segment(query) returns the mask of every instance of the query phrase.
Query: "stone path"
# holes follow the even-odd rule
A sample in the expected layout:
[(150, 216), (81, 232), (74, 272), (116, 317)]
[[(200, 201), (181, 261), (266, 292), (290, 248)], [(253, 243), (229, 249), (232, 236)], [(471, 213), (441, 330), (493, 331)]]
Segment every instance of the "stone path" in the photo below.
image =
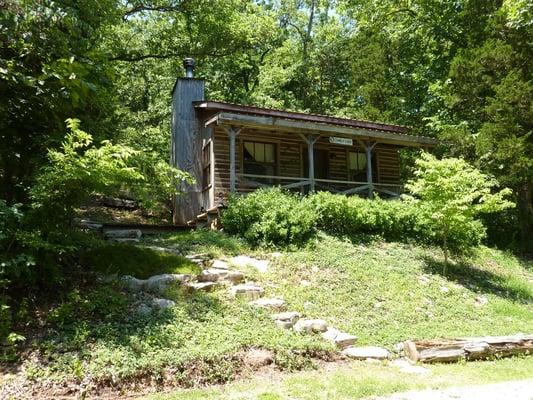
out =
[[(245, 274), (241, 271), (232, 269), (232, 266), (243, 267), (252, 267), (261, 272), (267, 271), (269, 267), (269, 260), (260, 260), (244, 255), (237, 256), (228, 260), (212, 259), (203, 254), (186, 255), (186, 258), (202, 267), (201, 273), (197, 276), (178, 274), (165, 274), (153, 276), (145, 280), (138, 279), (131, 276), (124, 276), (120, 279), (126, 289), (135, 292), (148, 292), (154, 295), (162, 296), (171, 286), (179, 286), (191, 291), (208, 291), (227, 286), (231, 297), (248, 300), (251, 306), (272, 312), (272, 319), (277, 326), (284, 329), (292, 329), (296, 332), (303, 334), (321, 334), (323, 339), (336, 345), (343, 355), (349, 358), (363, 360), (378, 360), (389, 359), (391, 356), (388, 350), (377, 347), (354, 347), (358, 337), (329, 326), (325, 320), (304, 318), (296, 311), (287, 311), (285, 300), (278, 298), (263, 298), (264, 288), (252, 282), (246, 282)], [(141, 303), (137, 311), (144, 314), (148, 314), (153, 310), (170, 308), (175, 305), (174, 301), (161, 298), (153, 298), (147, 302)], [(114, 232), (108, 236), (110, 240), (125, 239), (139, 239), (137, 232), (128, 231)], [(158, 251), (170, 251), (162, 247), (150, 246), (151, 249)], [(276, 254), (272, 258), (280, 257)]]
[(526, 380), (524, 381), (513, 381), (494, 384), (464, 387), (457, 387), (445, 389), (435, 390), (411, 391), (403, 393), (398, 393), (390, 396), (374, 398), (376, 400), (533, 400), (533, 380)]

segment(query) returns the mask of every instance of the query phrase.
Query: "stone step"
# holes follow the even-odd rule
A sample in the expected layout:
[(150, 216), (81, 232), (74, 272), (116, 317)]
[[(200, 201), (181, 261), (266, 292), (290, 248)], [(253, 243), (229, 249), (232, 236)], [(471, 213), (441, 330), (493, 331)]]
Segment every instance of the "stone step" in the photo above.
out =
[(270, 310), (279, 312), (285, 310), (285, 301), (281, 299), (273, 298), (263, 298), (250, 302), (250, 305), (256, 307)]
[(330, 342), (342, 349), (344, 349), (352, 345), (357, 341), (357, 337), (353, 335), (346, 333), (342, 332), (335, 328), (329, 327), (326, 331), (322, 333), (322, 336), (325, 340)]
[(200, 291), (208, 292), (216, 289), (217, 288), (221, 286), (221, 282), (191, 282), (193, 283), (188, 283), (184, 286), (188, 289), (193, 292)]
[(262, 287), (252, 284), (240, 284), (234, 286), (230, 288), (230, 293), (236, 298), (244, 298), (250, 300), (255, 300), (259, 298), (263, 295), (264, 291)]
[(160, 275), (155, 275), (147, 279), (140, 279), (127, 275), (121, 277), (120, 280), (125, 289), (135, 292), (148, 291), (156, 293), (162, 293), (171, 286), (176, 285), (180, 285), (191, 280), (193, 276), (185, 274), (162, 274)]
[(341, 353), (346, 356), (353, 359), (360, 360), (365, 360), (369, 359), (378, 360), (384, 360), (390, 358), (390, 354), (388, 350), (383, 348), (373, 346), (359, 347), (350, 346), (344, 349)]
[(327, 325), (326, 321), (319, 319), (299, 319), (295, 324), (293, 328), (296, 332), (303, 333), (319, 333), (327, 331)]
[(271, 317), (274, 321), (277, 326), (284, 329), (289, 329), (293, 327), (300, 317), (300, 314), (297, 312), (283, 312), (281, 313), (273, 314)]
[(143, 236), (141, 230), (137, 229), (117, 229), (115, 230), (108, 230), (104, 232), (104, 238), (109, 240), (118, 239), (139, 239)]
[(229, 282), (236, 283), (240, 282), (244, 280), (244, 273), (240, 271), (234, 271), (226, 269), (210, 268), (209, 269), (203, 270), (200, 275), (196, 276), (199, 282), (214, 282), (225, 281)]

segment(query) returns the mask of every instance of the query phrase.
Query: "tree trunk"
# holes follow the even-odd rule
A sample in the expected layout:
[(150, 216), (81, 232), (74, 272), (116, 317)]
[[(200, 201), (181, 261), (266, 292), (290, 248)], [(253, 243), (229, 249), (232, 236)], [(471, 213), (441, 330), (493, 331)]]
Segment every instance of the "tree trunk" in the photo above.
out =
[(533, 182), (526, 182), (519, 190), (518, 195), (518, 206), (520, 230), (520, 240), (521, 252), (525, 255), (533, 254)]

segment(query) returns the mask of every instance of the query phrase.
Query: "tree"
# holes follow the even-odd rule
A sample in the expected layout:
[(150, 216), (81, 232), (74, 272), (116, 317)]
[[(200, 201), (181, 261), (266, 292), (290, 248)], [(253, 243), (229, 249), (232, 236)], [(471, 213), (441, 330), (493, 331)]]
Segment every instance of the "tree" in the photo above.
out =
[(432, 227), (437, 238), (441, 240), (445, 257), (444, 274), (448, 260), (448, 254), (451, 243), (452, 249), (458, 250), (471, 244), (473, 238), (482, 236), (484, 232), (483, 227), (476, 217), (482, 213), (494, 213), (514, 206), (514, 204), (506, 199), (511, 193), (511, 189), (506, 188), (493, 193), (497, 181), (482, 173), (462, 159), (450, 158), (439, 160), (434, 156), (428, 153), (422, 153), (420, 158), (416, 162), (415, 178), (409, 181), (406, 188), (415, 198), (418, 200), (422, 215)]

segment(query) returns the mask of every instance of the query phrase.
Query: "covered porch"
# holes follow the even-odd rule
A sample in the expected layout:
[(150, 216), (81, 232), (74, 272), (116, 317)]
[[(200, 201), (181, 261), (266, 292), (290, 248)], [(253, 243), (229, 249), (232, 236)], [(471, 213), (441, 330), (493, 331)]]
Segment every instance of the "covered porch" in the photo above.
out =
[[(407, 128), (391, 125), (369, 123), (369, 128), (348, 126), (341, 123), (348, 120), (271, 110), (265, 115), (251, 113), (247, 106), (245, 113), (234, 110), (219, 110), (204, 120), (204, 127), (211, 130), (212, 146), (210, 152), (213, 162), (207, 161), (212, 168), (212, 176), (204, 180), (213, 182), (213, 200), (235, 192), (245, 193), (261, 187), (278, 186), (285, 189), (306, 193), (321, 190), (350, 195), (356, 194), (372, 198), (376, 192), (383, 197), (398, 197), (402, 191), (399, 174), (399, 149), (405, 147), (420, 147), (427, 148), (435, 144), (435, 139), (404, 134)], [(307, 118), (298, 118), (301, 114)]]

